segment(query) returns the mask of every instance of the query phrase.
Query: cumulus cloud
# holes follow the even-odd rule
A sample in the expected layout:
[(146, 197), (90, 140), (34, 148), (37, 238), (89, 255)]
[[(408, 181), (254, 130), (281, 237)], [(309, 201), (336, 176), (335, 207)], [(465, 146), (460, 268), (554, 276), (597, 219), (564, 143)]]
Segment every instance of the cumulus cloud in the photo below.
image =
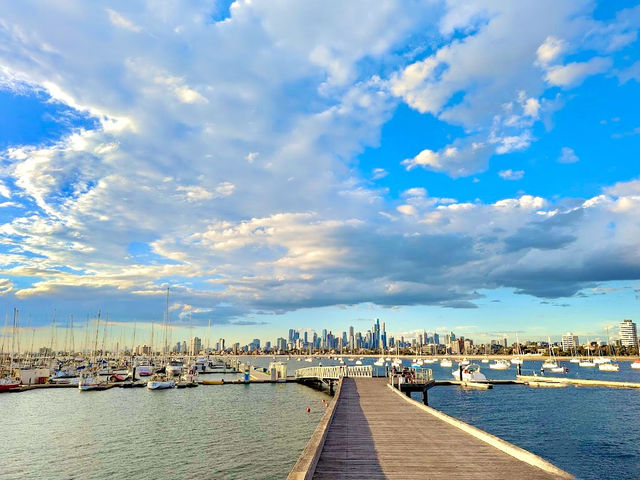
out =
[[(73, 17), (59, 2), (0, 5), (0, 82), (40, 93), (96, 118), (95, 127), (70, 131), (53, 144), (20, 146), (2, 152), (0, 195), (20, 205), (0, 223), (0, 278), (0, 289), (9, 299), (27, 302), (34, 311), (45, 311), (54, 305), (82, 314), (108, 304), (124, 319), (141, 314), (161, 319), (163, 287), (170, 284), (178, 311), (191, 312), (196, 322), (207, 314), (226, 325), (257, 312), (280, 313), (300, 308), (370, 302), (386, 306), (426, 304), (458, 308), (474, 307), (479, 290), (502, 287), (533, 295), (553, 297), (570, 295), (597, 282), (638, 278), (638, 199), (631, 185), (617, 185), (581, 203), (525, 195), (489, 202), (430, 197), (424, 185), (416, 182), (397, 197), (372, 183), (388, 173), (382, 166), (362, 175), (353, 166), (362, 150), (380, 145), (380, 131), (399, 101), (462, 129), (461, 137), (438, 145), (425, 144), (402, 163), (408, 171), (423, 168), (460, 178), (485, 169), (491, 155), (523, 150), (534, 140), (533, 129), (551, 109), (544, 68), (555, 69), (587, 28), (599, 26), (584, 16), (585, 4), (546, 2), (479, 2), (460, 9), (435, 10), (423, 2), (273, 2), (234, 2), (228, 19), (214, 22), (210, 4), (177, 1), (155, 10), (132, 3), (110, 12), (75, 2)], [(434, 30), (441, 46), (424, 58), (397, 53), (427, 29)], [(567, 49), (557, 53), (548, 38), (563, 38)], [(582, 75), (563, 72), (567, 87)], [(591, 47), (599, 52), (609, 48), (610, 41)], [(522, 17), (537, 21), (521, 30)], [(145, 255), (134, 255), (135, 246), (144, 246)], [(610, 38), (617, 30), (597, 35)]]
[(568, 147), (563, 147), (561, 150), (561, 154), (557, 161), (560, 163), (575, 163), (579, 161), (579, 157), (577, 156), (572, 148)]
[(545, 77), (548, 83), (552, 85), (564, 87), (572, 87), (580, 84), (586, 77), (607, 71), (611, 67), (612, 63), (611, 59), (604, 57), (595, 57), (585, 62), (572, 62), (565, 65), (554, 66), (548, 69)]
[(505, 180), (519, 180), (523, 178), (525, 173), (523, 170), (516, 170), (506, 169), (508, 170), (503, 170), (498, 172), (498, 175)]
[[(462, 5), (458, 2), (448, 2), (439, 28), (446, 37), (457, 31), (456, 39), (445, 43), (428, 56), (406, 66), (393, 75), (390, 82), (390, 91), (420, 113), (432, 115), (449, 124), (462, 126), (467, 132), (473, 132), (475, 142), (493, 145), (493, 151), (486, 154), (504, 154), (527, 149), (535, 139), (532, 129), (536, 122), (544, 121), (557, 107), (558, 103), (549, 91), (550, 86), (560, 86), (566, 89), (578, 86), (586, 77), (610, 71), (612, 64), (610, 57), (596, 56), (584, 62), (561, 63), (566, 55), (584, 50), (608, 53), (614, 48), (624, 48), (632, 39), (634, 13), (622, 14), (610, 23), (598, 22), (586, 15), (588, 4), (583, 1), (560, 5), (556, 2), (531, 0), (512, 3), (483, 1)], [(463, 166), (461, 158), (455, 169), (446, 168), (440, 152), (428, 147), (425, 152), (406, 164), (411, 167), (419, 166), (460, 176), (486, 169), (488, 161), (478, 161), (474, 155), (467, 158), (468, 165)], [(533, 19), (522, 29), (522, 18)]]

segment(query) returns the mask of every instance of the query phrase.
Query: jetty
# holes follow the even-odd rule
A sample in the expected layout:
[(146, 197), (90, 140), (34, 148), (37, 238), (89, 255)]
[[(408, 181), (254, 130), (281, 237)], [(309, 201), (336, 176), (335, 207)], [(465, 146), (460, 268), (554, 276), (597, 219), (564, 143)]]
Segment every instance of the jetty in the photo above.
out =
[(342, 377), (337, 386), (335, 396), (294, 467), (288, 475), (288, 480), (335, 479), (410, 479), (463, 477), (477, 479), (511, 478), (544, 479), (573, 478), (573, 476), (536, 455), (416, 401), (389, 383), (387, 378), (361, 377)]
[(527, 384), (532, 383), (536, 384), (545, 383), (550, 383), (588, 387), (628, 388), (629, 389), (640, 389), (640, 383), (636, 382), (613, 381), (596, 379), (583, 379), (559, 377), (555, 377), (540, 375), (529, 376), (521, 375), (517, 375), (517, 380)]

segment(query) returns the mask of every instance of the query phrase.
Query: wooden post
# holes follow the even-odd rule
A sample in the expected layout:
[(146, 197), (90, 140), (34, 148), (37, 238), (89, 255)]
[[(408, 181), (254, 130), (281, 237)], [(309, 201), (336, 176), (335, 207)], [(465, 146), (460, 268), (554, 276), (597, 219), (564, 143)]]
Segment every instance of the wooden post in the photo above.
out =
[(332, 397), (334, 394), (334, 385), (333, 380), (330, 380), (329, 383), (329, 392)]
[(422, 396), (423, 404), (426, 406), (428, 406), (428, 390), (426, 387), (423, 389)]

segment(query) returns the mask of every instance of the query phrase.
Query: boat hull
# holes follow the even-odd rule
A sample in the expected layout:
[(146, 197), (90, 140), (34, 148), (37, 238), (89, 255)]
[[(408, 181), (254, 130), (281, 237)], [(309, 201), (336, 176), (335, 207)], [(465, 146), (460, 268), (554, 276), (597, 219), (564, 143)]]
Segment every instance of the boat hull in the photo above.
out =
[(174, 388), (175, 386), (175, 382), (173, 381), (151, 381), (147, 383), (147, 388), (150, 390), (157, 390)]

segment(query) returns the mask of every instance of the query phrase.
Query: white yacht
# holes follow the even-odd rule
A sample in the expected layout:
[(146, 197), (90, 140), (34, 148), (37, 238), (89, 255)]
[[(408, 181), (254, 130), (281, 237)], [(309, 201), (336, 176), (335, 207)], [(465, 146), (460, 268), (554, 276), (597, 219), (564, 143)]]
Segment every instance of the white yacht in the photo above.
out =
[(606, 362), (604, 363), (600, 363), (598, 366), (599, 371), (614, 372), (618, 372), (620, 368), (618, 363)]
[(586, 360), (584, 360), (580, 361), (578, 365), (581, 367), (590, 368), (592, 368), (596, 366), (596, 365), (592, 360), (588, 359)]
[(461, 364), (459, 365), (466, 366), (470, 364), (470, 362), (466, 357), (458, 363)]
[(486, 376), (480, 372), (480, 366), (476, 364), (469, 364), (460, 371), (460, 369), (453, 370), (452, 373), (453, 377), (457, 380), (463, 381), (478, 382), (486, 382), (487, 380)]
[(546, 370), (550, 370), (554, 369), (559, 368), (559, 366), (556, 361), (555, 359), (547, 359), (542, 365), (542, 369)]
[(495, 363), (489, 364), (489, 368), (495, 370), (506, 370), (510, 368), (511, 364), (508, 360), (500, 359), (493, 362)]
[(379, 366), (380, 367), (384, 366), (385, 362), (385, 361), (384, 357), (381, 357), (375, 361), (374, 364), (375, 366)]
[(150, 390), (156, 390), (174, 388), (176, 385), (175, 381), (168, 379), (166, 375), (162, 374), (155, 374), (150, 379), (147, 384), (147, 388)]
[(183, 366), (183, 362), (181, 361), (175, 360), (171, 360), (166, 366), (166, 372), (167, 376), (180, 376), (182, 372)]
[(446, 358), (443, 358), (440, 362), (440, 366), (444, 368), (447, 368), (452, 367), (453, 363), (450, 359)]

